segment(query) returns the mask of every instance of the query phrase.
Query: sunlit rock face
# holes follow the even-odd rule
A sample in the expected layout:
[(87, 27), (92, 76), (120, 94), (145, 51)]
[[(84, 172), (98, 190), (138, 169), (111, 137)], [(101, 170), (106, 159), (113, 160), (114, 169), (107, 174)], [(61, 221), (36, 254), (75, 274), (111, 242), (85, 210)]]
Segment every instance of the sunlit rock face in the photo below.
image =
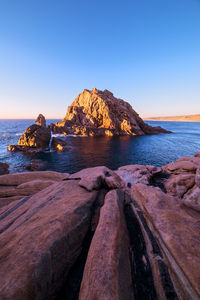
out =
[(87, 136), (102, 135), (106, 135), (110, 136), (117, 135), (131, 135), (129, 136), (138, 135), (168, 133), (170, 133), (160, 127), (152, 127), (144, 123), (137, 113), (133, 109), (130, 104), (121, 99), (115, 98), (111, 92), (107, 90), (101, 91), (95, 88), (91, 91), (85, 89), (74, 101), (68, 108), (66, 115), (62, 121), (52, 125), (52, 129), (55, 133), (62, 132), (68, 134), (89, 135)]

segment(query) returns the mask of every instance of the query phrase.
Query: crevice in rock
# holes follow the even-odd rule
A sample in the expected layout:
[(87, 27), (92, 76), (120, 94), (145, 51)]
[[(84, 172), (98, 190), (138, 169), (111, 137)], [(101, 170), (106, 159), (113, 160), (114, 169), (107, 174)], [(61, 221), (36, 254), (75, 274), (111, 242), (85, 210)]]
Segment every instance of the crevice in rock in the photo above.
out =
[(160, 172), (158, 173), (157, 173), (152, 176), (151, 177), (149, 181), (149, 185), (156, 187), (159, 187), (165, 194), (166, 192), (166, 190), (164, 185), (163, 182), (170, 177), (170, 174), (169, 174), (165, 172)]
[(134, 291), (134, 299), (139, 300), (143, 299), (156, 300), (157, 296), (156, 290), (154, 284), (154, 280), (149, 259), (147, 251), (144, 237), (138, 220), (134, 212), (131, 208), (131, 204), (126, 204), (124, 210), (126, 221), (130, 239), (131, 249), (131, 258), (132, 276)]
[[(130, 238), (135, 240), (134, 244), (139, 242), (137, 241), (144, 242), (143, 248), (137, 248), (143, 250), (143, 256), (145, 253), (145, 258), (148, 257), (148, 251), (146, 248), (145, 239), (143, 235), (141, 225), (146, 233), (151, 244), (152, 249), (153, 253), (156, 258), (157, 271), (160, 277), (163, 292), (167, 300), (174, 300), (179, 299), (176, 292), (168, 270), (168, 268), (161, 250), (159, 245), (157, 241), (149, 227), (145, 218), (140, 208), (134, 199), (132, 199), (132, 203), (128, 203), (126, 206), (126, 210), (128, 211), (129, 217), (129, 222), (132, 222), (132, 227), (135, 226), (135, 231), (137, 231), (140, 235), (139, 239), (137, 240), (135, 239), (135, 235), (134, 231), (130, 233)], [(154, 285), (154, 277), (153, 272), (148, 272), (152, 277), (152, 282)], [(152, 262), (152, 257), (149, 257), (149, 266)], [(148, 297), (145, 299), (157, 299), (156, 298)], [(150, 280), (147, 284), (148, 289), (148, 284), (152, 284)], [(131, 206), (135, 208), (131, 210)], [(139, 297), (135, 299), (140, 299)], [(134, 276), (133, 279), (134, 281)], [(154, 291), (154, 286), (153, 289)]]
[(179, 299), (177, 295), (172, 282), (170, 276), (167, 265), (162, 260), (158, 260), (158, 265), (162, 282), (163, 288), (166, 298), (166, 299), (170, 299), (177, 300)]
[(60, 292), (57, 295), (55, 299), (58, 300), (78, 300), (79, 293), (82, 279), (85, 265), (87, 258), (88, 253), (97, 225), (98, 225), (100, 209), (103, 204), (104, 204), (104, 200), (105, 196), (108, 191), (104, 189), (99, 191), (97, 198), (94, 204), (91, 209), (91, 214), (90, 225), (87, 233), (84, 239), (81, 252), (78, 258), (75, 263), (70, 270), (65, 281), (65, 282), (61, 288)]

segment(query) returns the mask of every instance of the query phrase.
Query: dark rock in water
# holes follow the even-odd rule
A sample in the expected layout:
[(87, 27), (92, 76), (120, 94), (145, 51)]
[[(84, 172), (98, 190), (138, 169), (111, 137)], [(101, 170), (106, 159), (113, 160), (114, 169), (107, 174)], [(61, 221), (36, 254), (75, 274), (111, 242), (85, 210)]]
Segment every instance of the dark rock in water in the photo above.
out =
[(29, 164), (25, 166), (25, 169), (31, 171), (35, 171), (40, 169), (41, 168), (41, 164), (37, 163), (31, 163), (33, 164)]
[(60, 133), (93, 136), (106, 135), (110, 136), (117, 135), (128, 135), (132, 136), (137, 135), (166, 133), (170, 133), (170, 132), (160, 127), (152, 127), (145, 123), (133, 109), (130, 104), (121, 99), (115, 98), (112, 93), (107, 90), (101, 91), (95, 88), (91, 91), (85, 89), (74, 101), (70, 107), (69, 105), (65, 118), (60, 122), (51, 125), (51, 128), (54, 133)]
[(54, 136), (52, 140), (51, 147), (54, 149), (58, 149), (56, 150), (62, 151), (68, 148), (67, 146), (67, 142), (66, 142), (63, 140), (59, 138), (55, 137)]
[(35, 124), (36, 124), (42, 127), (46, 128), (46, 121), (45, 117), (41, 114), (39, 114), (35, 122)]
[(0, 162), (0, 175), (7, 174), (9, 173), (9, 169), (8, 171), (9, 165), (6, 163), (4, 163)]

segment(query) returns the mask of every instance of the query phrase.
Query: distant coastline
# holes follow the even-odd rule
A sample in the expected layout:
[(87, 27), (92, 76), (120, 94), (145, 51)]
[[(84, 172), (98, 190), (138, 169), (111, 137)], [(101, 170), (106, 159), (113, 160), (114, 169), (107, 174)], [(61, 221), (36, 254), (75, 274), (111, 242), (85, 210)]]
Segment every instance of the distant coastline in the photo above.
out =
[(194, 114), (196, 115), (191, 115), (175, 116), (171, 116), (155, 117), (143, 118), (143, 120), (156, 121), (174, 121), (191, 122), (200, 122), (200, 114)]

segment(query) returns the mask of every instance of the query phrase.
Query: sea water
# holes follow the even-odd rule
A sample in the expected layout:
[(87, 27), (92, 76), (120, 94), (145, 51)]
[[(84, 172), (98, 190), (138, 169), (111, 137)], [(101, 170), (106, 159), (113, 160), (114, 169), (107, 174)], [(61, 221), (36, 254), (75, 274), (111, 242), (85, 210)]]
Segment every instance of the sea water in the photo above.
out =
[[(59, 136), (67, 142), (68, 148), (65, 152), (53, 151), (46, 151), (39, 153), (33, 153), (11, 152), (7, 151), (8, 144), (17, 144), (20, 136), (25, 130), (29, 126), (34, 123), (34, 120), (0, 120), (0, 161), (10, 164), (10, 172), (21, 172), (25, 171), (25, 166), (32, 163), (39, 163), (41, 166), (41, 170), (52, 170), (62, 172), (67, 172), (71, 173), (76, 172), (83, 168), (92, 167), (102, 165), (106, 166), (112, 169), (116, 169), (121, 166), (131, 164), (138, 164), (162, 166), (183, 156), (193, 156), (195, 152), (200, 152), (200, 123), (196, 122), (180, 122), (152, 121), (146, 122), (153, 126), (160, 126), (174, 133), (169, 134), (151, 135), (134, 137), (125, 136), (117, 137), (89, 137), (67, 136), (63, 135)], [(61, 120), (47, 120), (47, 124), (54, 123)]]

